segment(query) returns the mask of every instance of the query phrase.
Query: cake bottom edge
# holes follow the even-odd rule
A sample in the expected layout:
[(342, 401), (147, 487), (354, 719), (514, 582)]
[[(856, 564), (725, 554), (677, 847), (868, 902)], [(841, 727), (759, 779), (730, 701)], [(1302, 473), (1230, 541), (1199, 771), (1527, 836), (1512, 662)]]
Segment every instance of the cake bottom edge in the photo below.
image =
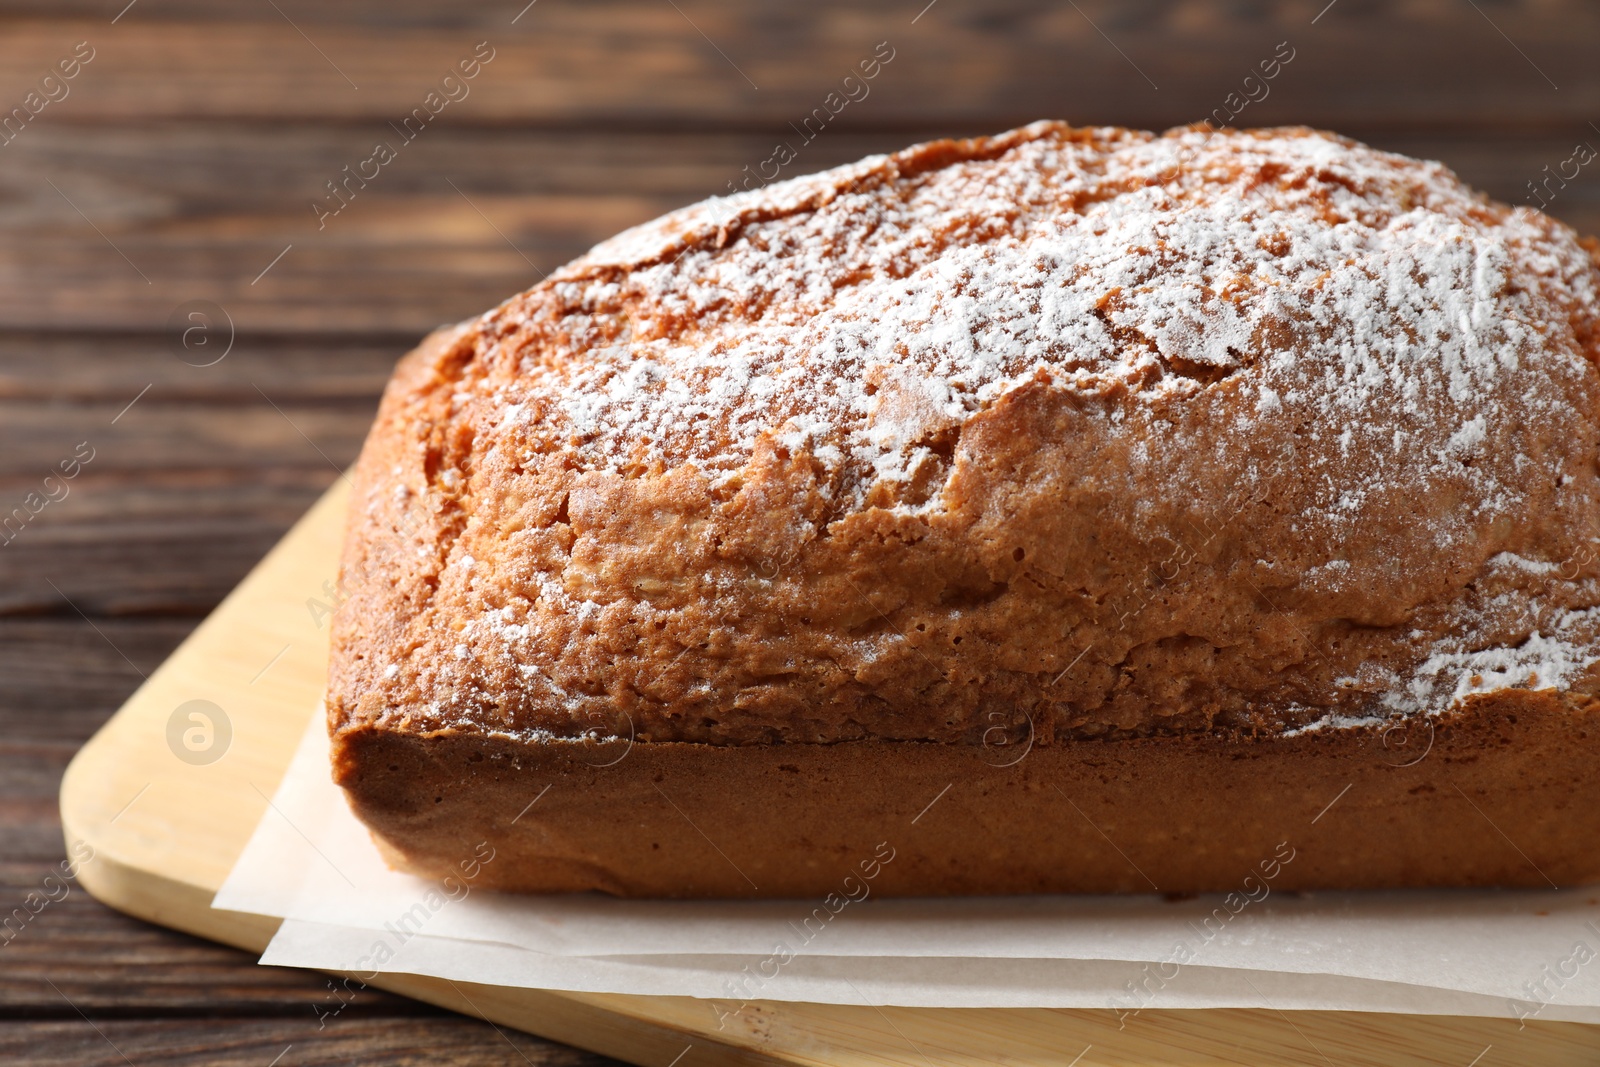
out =
[(1563, 887), (1600, 882), (1600, 702), (1551, 691), (1508, 690), (1471, 697), (1447, 713), (1395, 726), (1346, 727), (1263, 739), (1180, 737), (1036, 746), (972, 746), (896, 741), (730, 747), (676, 742), (533, 742), (459, 731), (422, 737), (365, 723), (334, 730), (334, 777), (392, 865), (427, 878), (447, 878), (472, 863), (477, 888), (540, 893), (598, 891), (628, 897), (733, 898), (985, 895), (1048, 893), (1204, 893), (1431, 887)]

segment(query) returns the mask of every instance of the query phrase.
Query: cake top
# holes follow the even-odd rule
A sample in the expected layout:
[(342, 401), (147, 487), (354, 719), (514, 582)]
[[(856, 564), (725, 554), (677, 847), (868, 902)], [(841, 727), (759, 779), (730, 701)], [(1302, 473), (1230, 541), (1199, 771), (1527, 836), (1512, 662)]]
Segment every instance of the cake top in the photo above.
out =
[[(773, 431), (841, 471), (857, 506), (876, 480), (903, 478), (929, 422), (958, 422), (1036, 376), (1087, 395), (1120, 389), (1149, 398), (1191, 394), (1260, 362), (1315, 362), (1325, 371), (1304, 387), (1322, 394), (1330, 417), (1358, 420), (1397, 394), (1413, 406), (1444, 388), (1460, 419), (1434, 417), (1406, 475), (1420, 478), (1481, 443), (1494, 418), (1539, 412), (1560, 401), (1525, 378), (1526, 395), (1508, 396), (1494, 384), (1517, 370), (1519, 353), (1571, 362), (1596, 343), (1595, 266), (1587, 253), (1542, 214), (1491, 204), (1445, 169), (1302, 128), (1218, 133), (1202, 128), (1155, 134), (1042, 122), (960, 151), (943, 142), (694, 206), (619, 235), (485, 318), (485, 357), (507, 372), (494, 393), (528, 450), (564, 449), (581, 468), (639, 475), (689, 463), (727, 478), (747, 463), (761, 434)], [(1279, 403), (1267, 374), (1253, 375), (1259, 409)], [(1483, 483), (1486, 498), (1507, 489)]]
[[(853, 736), (965, 737), (996, 702), (1067, 735), (1220, 728), (1287, 729), (1437, 709), (1478, 687), (1571, 685), (1595, 660), (1596, 382), (1600, 316), (1595, 248), (1543, 214), (1490, 202), (1444, 169), (1306, 129), (1144, 132), (1038, 123), (994, 138), (931, 144), (688, 208), (622, 234), (451, 335), (410, 400), (390, 398), (409, 440), (453, 459), (384, 453), (385, 469), (366, 480), (368, 520), (438, 561), (384, 654), (395, 671), (371, 677), (390, 711), (432, 724), (571, 734), (584, 719), (691, 740), (835, 740)], [(780, 683), (732, 666), (708, 638), (716, 617), (789, 628)], [(554, 523), (568, 531), (537, 550), (516, 537)], [(958, 649), (959, 635), (985, 629), (1002, 650)], [(653, 691), (619, 657), (669, 671)], [(806, 607), (819, 595), (845, 597), (856, 611)], [(669, 640), (648, 632), (657, 614), (683, 629)], [(408, 533), (391, 513), (402, 506), (427, 520)], [(933, 571), (897, 572), (920, 551)], [(467, 627), (442, 645), (441, 618)], [(457, 668), (425, 662), (447, 647)]]

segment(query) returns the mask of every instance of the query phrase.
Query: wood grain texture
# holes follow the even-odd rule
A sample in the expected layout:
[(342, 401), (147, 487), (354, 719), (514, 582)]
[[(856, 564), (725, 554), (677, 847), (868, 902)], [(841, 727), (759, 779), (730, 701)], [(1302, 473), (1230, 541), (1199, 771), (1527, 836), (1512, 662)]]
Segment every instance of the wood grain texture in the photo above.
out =
[(1097, 120), (1142, 126), (1167, 121), (1177, 100), (1202, 115), (1278, 40), (1304, 42), (1295, 78), (1261, 105), (1260, 123), (1302, 119), (1335, 126), (1380, 116), (1386, 124), (1464, 127), (1486, 120), (1512, 126), (1535, 110), (1548, 120), (1585, 121), (1600, 109), (1589, 44), (1600, 27), (1600, 11), (1578, 0), (1471, 5), (1439, 0), (1390, 6), (1346, 0), (1313, 23), (1325, 0), (1231, 5), (1182, 1), (1061, 5), (1032, 0), (980, 4), (946, 0), (917, 18), (922, 2), (862, 7), (842, 0), (784, 7), (715, 0), (670, 5), (641, 0), (539, 4), (513, 22), (523, 3), (484, 5), (474, 14), (405, 19), (369, 9), (365, 19), (311, 3), (279, 5), (283, 15), (245, 3), (171, 5), (145, 0), (111, 26), (112, 3), (73, 18), (13, 16), (0, 45), (0, 92), (11, 98), (72, 42), (90, 40), (98, 54), (61, 108), (63, 122), (198, 114), (280, 121), (307, 116), (388, 120), (412, 109), (440, 75), (479, 40), (490, 40), (497, 55), (459, 108), (476, 120), (506, 122), (784, 122), (816, 105), (827, 82), (846, 73), (880, 40), (894, 41), (907, 58), (874, 92), (870, 123), (895, 124), (939, 119), (1027, 121), (1044, 110), (1076, 119), (1093, 104)]
[[(89, 621), (73, 615), (0, 619), (0, 675), (6, 682), (0, 693), (0, 713), (6, 724), (5, 745), (53, 743), (69, 746), (85, 741), (191, 631), (196, 620), (183, 618), (101, 618)], [(6, 834), (8, 825), (0, 820), (0, 835)], [(3, 775), (0, 782), (10, 781), (12, 775)], [(0, 848), (0, 864), (7, 854)]]
[[(790, 173), (820, 169), (931, 137), (994, 131), (1015, 120), (958, 121), (891, 130), (828, 129), (807, 145), (782, 123), (768, 131), (681, 132), (503, 129), (443, 124), (426, 131), (320, 229), (311, 205), (343, 168), (368, 156), (376, 139), (395, 139), (383, 124), (345, 123), (325, 127), (186, 122), (103, 128), (44, 122), (4, 149), (0, 194), (0, 328), (140, 331), (151, 357), (171, 347), (166, 324), (175, 306), (203, 299), (222, 305), (241, 334), (389, 336), (397, 353), (427, 330), (493, 306), (610, 234), (679, 206), (737, 186), (784, 140), (803, 149)], [(1581, 122), (1498, 135), (1397, 132), (1369, 123), (1331, 125), (1391, 150), (1445, 161), (1469, 182), (1513, 204), (1529, 200), (1527, 184), (1568, 158), (1581, 137), (1600, 147), (1600, 133)], [(1600, 183), (1588, 173), (1555, 194), (1550, 210), (1584, 232), (1600, 232)], [(1177, 110), (1157, 127), (1195, 117)]]
[[(771, 151), (877, 41), (891, 41), (897, 58), (800, 156), (792, 172), (812, 171), (933, 136), (985, 133), (1040, 117), (1163, 128), (1206, 116), (1278, 41), (1291, 41), (1297, 57), (1239, 123), (1301, 122), (1339, 129), (1381, 147), (1445, 161), (1471, 182), (1513, 203), (1580, 138), (1600, 147), (1599, 9), (1580, 0), (1354, 0), (994, 2), (750, 5), (731, 0), (546, 0), (465, 6), (430, 0), (137, 0), (0, 0), (0, 114), (20, 104), (45, 68), (87, 39), (96, 58), (0, 152), (0, 518), (80, 441), (93, 442), (96, 461), (0, 552), (0, 893), (23, 894), (62, 858), (55, 792), (68, 758), (353, 459), (391, 362), (429, 327), (481, 311), (620, 228), (726, 188)], [(0, 955), (0, 1063), (125, 1063), (48, 985), (77, 1000), (137, 1063), (250, 1063), (322, 1063), (593, 1063), (589, 1056), (516, 1034), (517, 1052), (488, 1026), (373, 993), (320, 1035), (303, 1001), (321, 980), (255, 968), (248, 956), (123, 918), (76, 892)], [(308, 205), (480, 39), (498, 50), (483, 74), (321, 231)], [(175, 357), (167, 316), (191, 299), (221, 303), (238, 328), (235, 349), (216, 367), (190, 368)], [(1551, 202), (1551, 211), (1588, 233), (1600, 232), (1600, 169), (1589, 167)], [(1443, 1062), (1466, 1064), (1482, 1049), (1459, 1044)], [(1498, 1039), (1479, 1067), (1509, 1062)], [(1260, 1051), (1242, 1047), (1219, 1058), (1248, 1063)], [(1281, 1062), (1326, 1062), (1303, 1048)]]
[[(0, 567), (0, 614), (202, 614), (216, 604), (355, 456), (401, 342), (241, 341), (215, 366), (193, 367), (173, 355), (165, 338), (86, 338), (13, 335), (0, 342)], [(63, 460), (93, 454), (74, 479), (47, 481)], [(63, 364), (76, 370), (68, 383), (59, 382)]]
[(0, 972), (0, 1019), (37, 1018), (76, 1019), (75, 1007), (99, 1018), (136, 1018), (158, 1013), (193, 1014), (201, 1004), (208, 1013), (317, 1019), (319, 1012), (343, 1024), (359, 1018), (417, 1014), (410, 1002), (375, 989), (331, 990), (327, 977), (299, 970), (255, 966), (255, 958), (247, 953), (145, 923), (107, 909), (74, 884), (62, 889), (60, 879), (47, 882), (55, 865), (40, 870), (0, 866), (0, 891), (9, 910), (35, 891), (48, 893), (52, 901), (3, 947), (5, 966)]
[[(399, 355), (409, 348), (413, 338), (336, 341), (299, 337), (271, 339), (238, 335), (229, 353), (211, 366), (192, 366), (175, 356), (176, 338), (165, 331), (151, 336), (0, 333), (0, 401), (46, 402), (61, 406), (86, 403), (116, 404), (118, 411), (149, 385), (155, 401), (209, 408), (242, 404), (265, 405), (263, 393), (280, 403), (348, 403), (367, 410), (374, 405)], [(89, 425), (92, 419), (85, 411), (64, 418), (65, 428)], [(370, 411), (351, 412), (353, 421)], [(223, 332), (215, 340), (226, 343)], [(194, 360), (203, 359), (197, 348)]]
[[(42, 879), (65, 855), (61, 834), (56, 799), (62, 775), (80, 744), (70, 741), (0, 742), (0, 820), (4, 825), (0, 840), (6, 865), (21, 864), (24, 870), (36, 870), (36, 875), (27, 875), (26, 880)], [(10, 901), (0, 916), (7, 914), (19, 901)]]
[(0, 1062), (29, 1064), (35, 1067), (126, 1067), (130, 1064), (159, 1064), (176, 1067), (342, 1067), (355, 1062), (368, 1067), (592, 1067), (616, 1061), (459, 1017), (349, 1019), (318, 1030), (316, 1018), (266, 1019), (226, 1014), (204, 1019), (129, 1020), (103, 1017), (90, 1009), (87, 1020), (79, 1016), (49, 1021), (12, 1022), (0, 1027)]

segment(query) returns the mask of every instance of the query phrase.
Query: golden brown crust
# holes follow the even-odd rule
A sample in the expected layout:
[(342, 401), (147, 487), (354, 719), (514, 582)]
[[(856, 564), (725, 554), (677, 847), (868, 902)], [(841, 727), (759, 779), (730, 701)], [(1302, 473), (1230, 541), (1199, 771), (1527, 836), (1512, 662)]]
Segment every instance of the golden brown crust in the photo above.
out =
[[(1569, 231), (1541, 215), (1484, 202), (1442, 170), (1305, 130), (1151, 135), (1043, 124), (992, 139), (938, 143), (675, 215), (615, 240), (481, 319), (435, 336), (397, 374), (360, 464), (346, 569), (355, 604), (338, 619), (331, 698), (336, 719), (565, 736), (594, 732), (728, 744), (881, 738), (974, 741), (1002, 717), (1032, 723), (1040, 739), (1290, 728), (1320, 719), (1440, 711), (1483, 666), (1570, 684), (1596, 639), (1594, 542), (1600, 537), (1594, 264)], [(945, 271), (996, 261), (1014, 273), (1076, 249), (1074, 264), (1027, 268), (1064, 293), (944, 300)], [(890, 308), (924, 322), (921, 343), (853, 357), (795, 348), (899, 325)]]
[(1268, 872), (1273, 890), (1434, 886), (1566, 886), (1600, 881), (1600, 777), (1591, 772), (1600, 750), (1600, 704), (1572, 704), (1547, 693), (1504, 691), (1404, 736), (1368, 727), (1259, 741), (1169, 737), (1036, 748), (1010, 767), (995, 766), (982, 746), (883, 741), (734, 747), (684, 743), (552, 742), (534, 745), (457, 733), (428, 737), (366, 725), (345, 736), (335, 773), (395, 865), (432, 877), (452, 873), (480, 841), (495, 849), (477, 884), (504, 890), (554, 892), (593, 890), (643, 897), (825, 897), (866, 860), (893, 851), (872, 882), (872, 894), (887, 896), (1055, 892), (1244, 892), (1259, 888), (1263, 864), (1293, 858)]
[[(437, 753), (472, 749), (541, 767), (575, 738), (631, 738), (630, 764), (736, 773), (734, 746), (756, 772), (791, 746), (827, 774), (850, 752), (882, 751), (888, 779), (1024, 743), (1042, 768), (1124, 757), (1121, 742), (1168, 737), (1239, 746), (1260, 767), (1322, 730), (1345, 738), (1443, 714), (1476, 692), (1552, 690), (1579, 707), (1600, 680), (1600, 264), (1594, 247), (1544, 215), (1487, 201), (1443, 169), (1306, 129), (1152, 134), (1041, 123), (992, 138), (935, 143), (675, 213), (621, 235), (479, 319), (436, 333), (400, 365), (359, 463), (342, 575), (349, 599), (335, 620), (328, 710), (342, 782), (382, 832), (371, 753), (380, 738), (420, 775)], [(481, 784), (464, 775), (434, 820), (468, 820)], [(388, 835), (402, 854), (421, 848), (404, 819)], [(591, 884), (644, 892), (613, 870)]]

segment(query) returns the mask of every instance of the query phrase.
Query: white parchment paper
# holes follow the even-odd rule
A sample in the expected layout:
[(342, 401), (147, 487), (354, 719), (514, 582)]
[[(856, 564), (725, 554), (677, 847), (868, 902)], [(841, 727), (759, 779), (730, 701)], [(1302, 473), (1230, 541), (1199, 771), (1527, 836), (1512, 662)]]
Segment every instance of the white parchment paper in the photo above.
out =
[(834, 913), (817, 901), (693, 902), (625, 901), (600, 896), (532, 897), (473, 890), (470, 876), (436, 884), (389, 870), (329, 777), (327, 741), (318, 715), (263, 819), (213, 905), (287, 919), (263, 962), (328, 969), (417, 973), (483, 983), (606, 992), (933, 1006), (1104, 1007), (1126, 1012), (1151, 1007), (1257, 1006), (1502, 1016), (1600, 1022), (1600, 892), (1596, 890), (1268, 894), (1233, 913), (1217, 898), (1059, 897), (852, 901)]
[[(1114, 1012), (1139, 1014), (1124, 991), (1119, 1003), (1111, 993), (1140, 978), (1140, 964), (1121, 961), (801, 956), (760, 989), (760, 1000), (865, 1005), (1016, 1008), (1108, 1008)], [(491, 974), (495, 984), (537, 988), (706, 998), (708, 1014), (738, 1013), (743, 999), (729, 994), (727, 981), (753, 961), (735, 956), (572, 957), (547, 955), (500, 944), (442, 938), (424, 934), (407, 940), (383, 970), (479, 983)], [(1149, 1008), (1259, 1007), (1280, 1010), (1336, 1010), (1469, 1016), (1507, 1016), (1501, 999), (1456, 991), (1322, 975), (1289, 974), (1191, 966)], [(263, 964), (345, 970), (374, 952), (373, 931), (287, 920), (262, 959)], [(1536, 1017), (1550, 1021), (1600, 1022), (1600, 1009), (1549, 1005)]]

